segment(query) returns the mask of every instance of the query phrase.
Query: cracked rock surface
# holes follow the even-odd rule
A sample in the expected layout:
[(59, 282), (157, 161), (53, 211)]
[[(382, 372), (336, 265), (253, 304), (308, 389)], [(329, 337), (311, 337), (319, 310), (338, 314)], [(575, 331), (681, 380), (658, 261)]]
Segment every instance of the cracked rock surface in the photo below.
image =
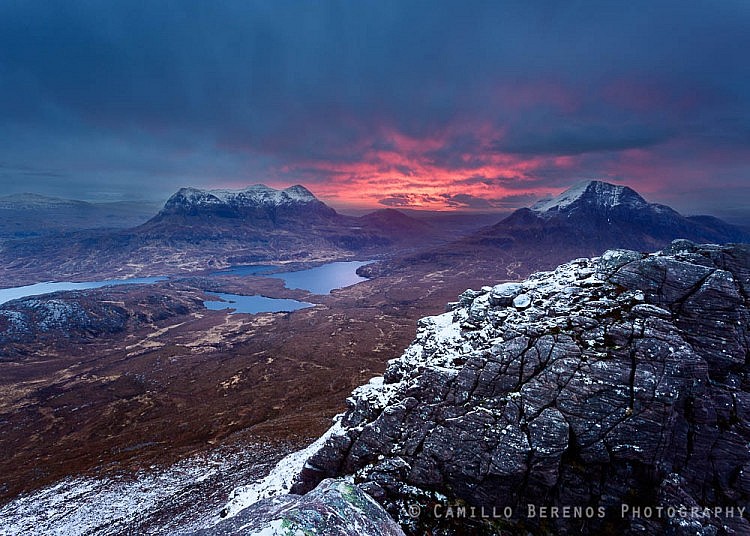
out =
[[(626, 250), (609, 251), (599, 258), (574, 260), (550, 272), (536, 273), (520, 284), (503, 284), (463, 293), (445, 314), (421, 319), (416, 338), (400, 358), (390, 362), (384, 377), (354, 391), (342, 421), (343, 430), (309, 459), (292, 492), (306, 492), (327, 476), (350, 475), (412, 532), (457, 533), (455, 528), (430, 518), (430, 504), (456, 502), (476, 507), (513, 509), (512, 517), (481, 522), (481, 531), (546, 534), (750, 534), (750, 517), (738, 509), (750, 504), (750, 311), (750, 246), (701, 246), (677, 240), (662, 252), (648, 255)], [(716, 515), (633, 516), (622, 513), (623, 505), (645, 508), (721, 508)], [(529, 517), (527, 505), (593, 507), (595, 516)], [(405, 508), (416, 501), (423, 506), (420, 518), (409, 520)]]

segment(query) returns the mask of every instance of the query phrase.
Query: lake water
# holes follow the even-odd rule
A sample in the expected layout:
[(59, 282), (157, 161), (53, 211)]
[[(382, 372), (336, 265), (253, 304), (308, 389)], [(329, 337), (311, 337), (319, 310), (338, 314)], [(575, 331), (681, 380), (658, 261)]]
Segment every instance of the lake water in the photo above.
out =
[(357, 275), (356, 270), (360, 267), (369, 263), (360, 261), (338, 261), (329, 263), (313, 268), (289, 272), (281, 272), (271, 273), (279, 267), (268, 265), (243, 265), (235, 266), (210, 274), (215, 276), (226, 275), (251, 276), (261, 276), (280, 279), (284, 280), (286, 288), (305, 290), (314, 294), (329, 294), (333, 289), (343, 288), (366, 280), (366, 278)]
[[(290, 289), (301, 289), (316, 294), (329, 294), (333, 289), (343, 288), (367, 280), (356, 274), (356, 270), (369, 262), (355, 261), (339, 261), (300, 271), (280, 273), (268, 273), (278, 267), (266, 265), (258, 265), (236, 266), (210, 275), (246, 275), (270, 277), (284, 280), (286, 287)], [(255, 295), (249, 296), (221, 293), (208, 293), (217, 296), (223, 301), (205, 301), (203, 305), (212, 310), (235, 309), (234, 313), (251, 313), (292, 311), (312, 306), (315, 304), (289, 299), (278, 299)], [(74, 283), (75, 282), (49, 282), (4, 289), (0, 289), (0, 305), (11, 300), (62, 291), (91, 289), (124, 284), (148, 284), (166, 280), (166, 277), (151, 277)]]
[[(329, 294), (333, 289), (343, 288), (366, 280), (366, 278), (357, 275), (356, 270), (369, 262), (353, 261), (342, 261), (330, 263), (313, 268), (293, 272), (275, 273), (267, 273), (275, 267), (260, 265), (237, 266), (211, 275), (249, 275), (256, 276), (261, 275), (268, 277), (282, 279), (287, 289), (301, 289), (316, 294)], [(205, 301), (204, 305), (210, 310), (236, 309), (232, 313), (288, 312), (312, 306), (315, 304), (289, 299), (278, 299), (255, 295), (248, 296), (222, 293), (209, 293), (221, 297), (224, 301)]]
[(344, 261), (330, 263), (313, 268), (292, 272), (269, 274), (268, 277), (283, 279), (286, 287), (290, 289), (301, 289), (316, 294), (329, 294), (332, 290), (347, 287), (368, 279), (355, 274), (358, 268), (369, 263), (360, 261)]
[(117, 280), (107, 280), (91, 282), (47, 282), (18, 287), (10, 288), (0, 289), (0, 305), (12, 300), (26, 297), (46, 294), (61, 291), (81, 290), (128, 284), (149, 284), (168, 279), (165, 277), (150, 277), (148, 278), (136, 278)]
[(238, 265), (214, 272), (209, 275), (214, 276), (229, 275), (250, 276), (264, 276), (275, 270), (279, 270), (277, 266), (267, 265)]
[(245, 313), (252, 314), (268, 312), (288, 312), (314, 306), (314, 304), (291, 299), (279, 299), (256, 295), (245, 296), (233, 294), (208, 292), (207, 294), (219, 297), (221, 301), (204, 301), (204, 305), (207, 309), (214, 310), (221, 310), (234, 309), (231, 314), (238, 313)]

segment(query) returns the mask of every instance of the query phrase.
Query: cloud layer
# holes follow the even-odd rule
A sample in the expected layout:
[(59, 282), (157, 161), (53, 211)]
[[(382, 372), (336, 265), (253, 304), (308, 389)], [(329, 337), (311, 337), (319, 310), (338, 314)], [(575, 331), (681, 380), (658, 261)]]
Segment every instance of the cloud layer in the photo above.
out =
[(750, 164), (750, 44), (750, 5), (741, 1), (527, 2), (277, 1), (185, 2), (7, 2), (0, 4), (0, 185), (8, 193), (28, 190), (80, 198), (164, 197), (183, 185), (239, 187), (256, 181), (278, 186), (302, 183), (336, 206), (399, 206), (485, 210), (518, 206), (584, 178), (602, 178), (629, 183), (648, 196), (689, 210), (750, 204), (747, 192)]

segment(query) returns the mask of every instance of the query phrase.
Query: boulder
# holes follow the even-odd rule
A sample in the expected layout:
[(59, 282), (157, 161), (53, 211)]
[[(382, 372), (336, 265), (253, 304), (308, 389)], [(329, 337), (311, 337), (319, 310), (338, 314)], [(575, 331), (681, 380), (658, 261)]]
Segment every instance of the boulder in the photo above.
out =
[(343, 480), (328, 480), (321, 482), (315, 489), (303, 496), (297, 495), (279, 495), (262, 500), (244, 509), (234, 516), (220, 522), (213, 527), (194, 532), (192, 536), (240, 536), (244, 535), (283, 536), (305, 535), (336, 536), (405, 536), (399, 525), (382, 509), (382, 507), (357, 486)]

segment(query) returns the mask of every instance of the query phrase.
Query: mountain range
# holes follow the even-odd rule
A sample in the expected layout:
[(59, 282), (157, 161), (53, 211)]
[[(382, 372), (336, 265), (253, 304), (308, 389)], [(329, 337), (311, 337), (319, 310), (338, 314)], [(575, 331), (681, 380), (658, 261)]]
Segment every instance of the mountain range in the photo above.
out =
[[(156, 216), (134, 231), (137, 235), (158, 239), (180, 240), (189, 243), (212, 241), (243, 242), (236, 245), (236, 249), (261, 248), (257, 255), (266, 255), (269, 259), (316, 254), (311, 249), (355, 251), (387, 247), (397, 243), (413, 240), (417, 231), (423, 235), (432, 231), (429, 225), (392, 210), (379, 211), (360, 217), (342, 215), (318, 199), (308, 190), (299, 184), (279, 191), (259, 183), (240, 191), (226, 190), (201, 190), (193, 188), (183, 188), (169, 198), (163, 208)], [(272, 251), (263, 251), (266, 245), (272, 245)]]
[[(369, 268), (368, 276), (399, 271), (449, 269), (457, 273), (491, 276), (501, 268), (510, 280), (538, 270), (550, 268), (573, 257), (597, 255), (609, 248), (622, 247), (645, 251), (657, 249), (677, 238), (709, 243), (750, 242), (750, 237), (743, 230), (710, 216), (685, 217), (667, 206), (649, 202), (629, 187), (598, 181), (585, 181), (555, 197), (518, 210), (493, 225), (479, 228), (483, 221), (478, 217), (474, 229), (464, 223), (452, 227), (448, 219), (424, 221), (390, 208), (357, 217), (340, 214), (299, 184), (279, 191), (259, 183), (242, 190), (204, 190), (184, 187), (171, 196), (157, 214), (139, 226), (122, 229), (71, 230), (34, 238), (7, 240), (1, 244), (4, 259), (0, 265), (0, 282), (7, 285), (37, 282), (43, 280), (178, 274), (261, 262), (316, 262), (352, 256), (390, 258), (385, 264)], [(0, 211), (31, 212), (37, 220), (41, 209), (53, 223), (60, 207), (89, 210), (86, 203), (24, 195), (0, 199)]]

